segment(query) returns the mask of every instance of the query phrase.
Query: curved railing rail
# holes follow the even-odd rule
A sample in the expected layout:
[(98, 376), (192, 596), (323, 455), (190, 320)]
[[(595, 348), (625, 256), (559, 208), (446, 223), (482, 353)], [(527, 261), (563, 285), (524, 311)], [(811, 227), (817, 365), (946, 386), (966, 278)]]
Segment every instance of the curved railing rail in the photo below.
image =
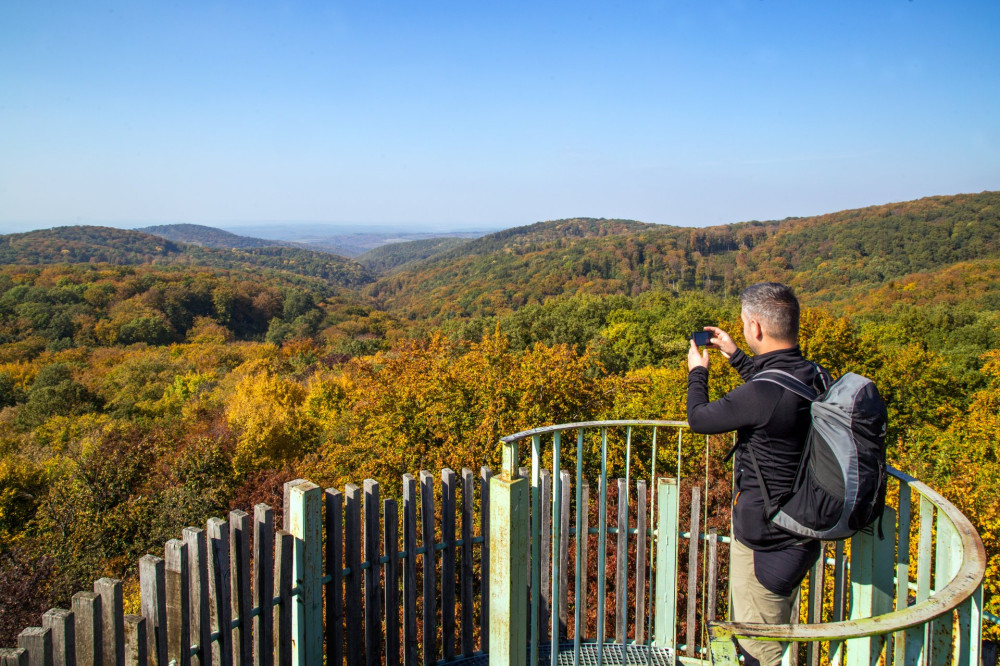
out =
[[(822, 644), (827, 644), (831, 663), (875, 664), (885, 650), (885, 663), (974, 664), (979, 662), (983, 578), (986, 561), (982, 542), (970, 522), (957, 508), (925, 484), (895, 469), (889, 471), (899, 488), (882, 519), (886, 538), (861, 533), (848, 542), (838, 542), (813, 570), (806, 584), (809, 624), (765, 625), (714, 621), (715, 598), (702, 600), (700, 609), (692, 599), (714, 590), (714, 578), (697, 589), (698, 542), (705, 541), (703, 555), (729, 539), (698, 531), (699, 486), (694, 483), (690, 532), (681, 532), (678, 507), (680, 482), (657, 473), (657, 434), (665, 429), (676, 432), (677, 462), (670, 472), (680, 476), (682, 442), (691, 435), (684, 421), (624, 420), (570, 423), (537, 428), (503, 437), (503, 472), (494, 479), (493, 497), (510, 493), (509, 506), (522, 505), (522, 514), (495, 515), (490, 519), (497, 537), (508, 538), (498, 526), (506, 519), (528, 524), (526, 507), (530, 502), (530, 533), (521, 535), (531, 554), (491, 546), (493, 582), (510, 574), (516, 578), (520, 557), (526, 562), (524, 588), (542, 590), (543, 577), (551, 576), (542, 594), (535, 594), (522, 606), (528, 613), (528, 664), (537, 666), (540, 652), (548, 652), (554, 666), (568, 650), (565, 616), (560, 620), (554, 601), (567, 593), (564, 567), (571, 566), (565, 547), (558, 545), (569, 522), (564, 513), (577, 516), (569, 535), (597, 535), (596, 635), (580, 640), (586, 630), (587, 582), (580, 580), (588, 539), (575, 538), (575, 584), (570, 587), (574, 601), (573, 664), (581, 664), (581, 649), (596, 645), (597, 664), (604, 662), (604, 649), (647, 648), (645, 662), (657, 648), (671, 655), (710, 656), (714, 662), (738, 664), (734, 638), (807, 643), (810, 664), (820, 664)], [(609, 526), (607, 512), (609, 432), (615, 447), (625, 448), (625, 480), (619, 479), (618, 526)], [(587, 526), (586, 493), (583, 458), (594, 453), (600, 441), (599, 513), (597, 529)], [(576, 431), (576, 504), (571, 508), (568, 493), (560, 490), (563, 434)], [(634, 622), (623, 630), (622, 573), (621, 556), (634, 546), (637, 555), (624, 579), (636, 581)], [(500, 633), (523, 620), (517, 616), (518, 598), (491, 597), (491, 625)], [(688, 617), (678, 613), (678, 544), (693, 534), (699, 537), (688, 542)], [(608, 538), (617, 540), (617, 578), (605, 600)], [(652, 431), (643, 437), (644, 479), (632, 480), (637, 433)], [(614, 594), (617, 617), (613, 639), (605, 634), (604, 617)], [(518, 467), (520, 443), (530, 441), (530, 472)], [(710, 645), (696, 645), (695, 615), (709, 631)], [(549, 452), (551, 438), (551, 484), (546, 487), (542, 462)], [(640, 497), (637, 515), (630, 514), (629, 495)], [(549, 620), (541, 616), (548, 599), (552, 632), (543, 631)], [(686, 644), (678, 642), (678, 625), (686, 621)], [(647, 478), (653, 494), (644, 518), (645, 502)], [(715, 562), (705, 561), (702, 577), (709, 568), (715, 576)], [(506, 589), (516, 591), (520, 585), (505, 579)], [(522, 651), (511, 645), (512, 664)], [(911, 567), (911, 549), (916, 553), (916, 567)], [(552, 495), (550, 504), (543, 497), (543, 488)], [(632, 534), (639, 544), (627, 543)], [(913, 503), (919, 511), (911, 517)], [(541, 552), (544, 543), (552, 552)]]

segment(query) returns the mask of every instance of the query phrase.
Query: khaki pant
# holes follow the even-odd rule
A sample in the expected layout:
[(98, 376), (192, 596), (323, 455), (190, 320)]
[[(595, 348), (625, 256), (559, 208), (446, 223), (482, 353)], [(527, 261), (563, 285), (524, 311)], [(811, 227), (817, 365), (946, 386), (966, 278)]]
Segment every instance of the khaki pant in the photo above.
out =
[[(768, 590), (759, 583), (754, 572), (753, 550), (739, 542), (734, 538), (730, 545), (730, 590), (734, 621), (773, 624), (789, 624), (794, 605), (798, 597), (798, 589), (786, 598)], [(783, 654), (787, 644), (783, 642), (738, 639), (743, 650), (760, 661), (762, 666), (777, 666), (781, 664)]]

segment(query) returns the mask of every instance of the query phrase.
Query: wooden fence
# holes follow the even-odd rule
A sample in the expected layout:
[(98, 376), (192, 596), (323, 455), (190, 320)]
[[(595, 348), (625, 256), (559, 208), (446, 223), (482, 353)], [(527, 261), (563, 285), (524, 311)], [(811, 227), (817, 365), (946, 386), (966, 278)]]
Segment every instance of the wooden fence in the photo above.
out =
[[(425, 666), (489, 652), (489, 553), (490, 469), (443, 471), (439, 481), (429, 472), (403, 476), (401, 501), (380, 498), (380, 486), (375, 480), (326, 491), (302, 479), (285, 484), (284, 524), (276, 531), (271, 506), (257, 504), (252, 516), (241, 510), (208, 520), (205, 528), (185, 527), (180, 538), (165, 543), (163, 558), (148, 554), (139, 561), (141, 615), (125, 615), (122, 582), (110, 579), (97, 580), (92, 591), (75, 594), (70, 609), (52, 609), (43, 614), (41, 626), (22, 630), (15, 649), (0, 650), (0, 665), (27, 664), (233, 666), (311, 664), (344, 664), (348, 666)], [(566, 578), (571, 566), (561, 566), (558, 598), (553, 603), (552, 566), (540, 567), (541, 610), (535, 635), (548, 636), (552, 621), (558, 624), (558, 640), (596, 641), (648, 643), (651, 639), (652, 574), (648, 566), (653, 534), (646, 521), (647, 483), (643, 479), (628, 493), (624, 478), (610, 483), (618, 492), (602, 533), (586, 480), (582, 484), (583, 574), (580, 604)], [(688, 655), (705, 647), (699, 629), (705, 593), (714, 601), (716, 590), (716, 534), (706, 534), (708, 577), (698, 575), (698, 538), (687, 559), (694, 575), (688, 578), (686, 626)], [(553, 544), (552, 521), (542, 520), (541, 551), (556, 545), (564, 563), (576, 562), (575, 508), (562, 513), (558, 544)], [(557, 493), (564, 507), (570, 507), (574, 488), (570, 475), (563, 472), (554, 494), (549, 473), (541, 473), (540, 514), (546, 516)], [(690, 533), (699, 534), (700, 488), (694, 488)], [(597, 546), (606, 540), (606, 572), (598, 570)], [(608, 607), (609, 623), (596, 617), (597, 600)]]

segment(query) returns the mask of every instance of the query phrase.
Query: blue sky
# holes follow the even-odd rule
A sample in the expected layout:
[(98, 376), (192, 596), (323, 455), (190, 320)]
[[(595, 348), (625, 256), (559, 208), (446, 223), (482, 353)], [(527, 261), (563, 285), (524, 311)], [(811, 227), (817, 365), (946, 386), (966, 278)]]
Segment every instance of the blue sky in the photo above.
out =
[(354, 2), (132, 0), (122, 3), (0, 2), (0, 233), (64, 224), (141, 225), (184, 221), (223, 226), (291, 221), (403, 226), (415, 230), (503, 227), (573, 216), (612, 217), (695, 226), (813, 214), (932, 195), (1000, 188), (1000, 3), (887, 0), (822, 2), (701, 0), (658, 2)]

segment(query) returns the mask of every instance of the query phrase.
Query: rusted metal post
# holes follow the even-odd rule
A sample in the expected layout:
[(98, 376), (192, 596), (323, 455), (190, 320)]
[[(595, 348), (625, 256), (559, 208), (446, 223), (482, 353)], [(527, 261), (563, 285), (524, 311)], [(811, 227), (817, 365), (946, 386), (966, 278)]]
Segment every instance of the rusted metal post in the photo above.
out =
[(501, 474), (490, 479), (490, 577), (489, 658), (490, 666), (525, 666), (527, 641), (528, 525), (528, 481), (517, 475), (517, 442), (503, 445), (503, 466)]

